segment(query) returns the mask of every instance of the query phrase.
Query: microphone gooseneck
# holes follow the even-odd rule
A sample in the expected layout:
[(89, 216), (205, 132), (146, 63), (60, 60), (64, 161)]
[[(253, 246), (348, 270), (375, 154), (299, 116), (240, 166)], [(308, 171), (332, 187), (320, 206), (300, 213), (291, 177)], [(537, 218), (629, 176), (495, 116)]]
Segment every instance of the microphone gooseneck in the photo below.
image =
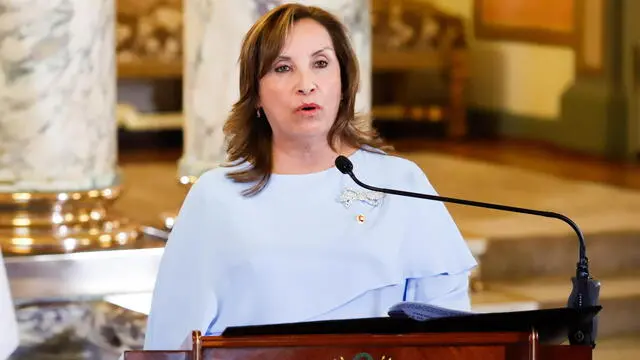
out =
[[(363, 183), (353, 174), (353, 164), (347, 157), (340, 155), (335, 160), (336, 168), (342, 173), (350, 176), (357, 185), (369, 190), (390, 194), (465, 205), (483, 208), (534, 215), (558, 219), (568, 224), (575, 232), (579, 241), (579, 257), (576, 270), (576, 275), (573, 279), (573, 288), (568, 303), (568, 307), (579, 309), (596, 305), (598, 301), (600, 284), (591, 278), (583, 233), (575, 222), (566, 216), (558, 213), (490, 203), (453, 198), (377, 187)], [(572, 329), (570, 339), (573, 344), (589, 344), (595, 347), (595, 340), (596, 324), (590, 324), (577, 329)]]
[(374, 191), (404, 196), (414, 197), (473, 206), (513, 212), (525, 213), (559, 219), (569, 224), (576, 233), (579, 240), (579, 246), (578, 277), (589, 276), (588, 263), (588, 259), (586, 255), (586, 249), (584, 237), (581, 230), (574, 221), (564, 215), (552, 212), (535, 210), (517, 207), (489, 203), (439, 196), (388, 189), (371, 186), (361, 182), (353, 173), (353, 163), (346, 157), (341, 155), (336, 158), (335, 163), (339, 171), (350, 176), (359, 186)]

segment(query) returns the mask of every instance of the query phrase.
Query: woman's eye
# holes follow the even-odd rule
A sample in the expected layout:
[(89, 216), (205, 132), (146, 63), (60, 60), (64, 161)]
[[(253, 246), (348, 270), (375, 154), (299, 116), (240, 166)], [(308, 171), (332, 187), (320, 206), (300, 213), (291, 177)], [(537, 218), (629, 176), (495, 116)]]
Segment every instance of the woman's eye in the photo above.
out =
[(287, 65), (282, 65), (275, 68), (276, 73), (277, 72), (283, 72), (291, 70), (289, 69), (291, 68)]
[(328, 64), (329, 63), (325, 60), (319, 60), (315, 62), (316, 66), (316, 67), (323, 68), (325, 68)]

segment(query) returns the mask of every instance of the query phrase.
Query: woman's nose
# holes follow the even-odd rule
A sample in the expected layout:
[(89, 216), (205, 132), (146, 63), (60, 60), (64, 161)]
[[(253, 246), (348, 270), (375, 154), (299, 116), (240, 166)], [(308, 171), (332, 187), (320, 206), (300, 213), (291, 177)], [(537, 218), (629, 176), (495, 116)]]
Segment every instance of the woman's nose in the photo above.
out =
[(313, 92), (317, 89), (317, 85), (316, 85), (312, 75), (308, 73), (304, 72), (300, 72), (299, 80), (297, 88), (297, 93), (303, 95), (307, 95)]
[(309, 86), (311, 87), (306, 87), (298, 89), (298, 93), (303, 95), (307, 95), (315, 91), (315, 87), (313, 86)]

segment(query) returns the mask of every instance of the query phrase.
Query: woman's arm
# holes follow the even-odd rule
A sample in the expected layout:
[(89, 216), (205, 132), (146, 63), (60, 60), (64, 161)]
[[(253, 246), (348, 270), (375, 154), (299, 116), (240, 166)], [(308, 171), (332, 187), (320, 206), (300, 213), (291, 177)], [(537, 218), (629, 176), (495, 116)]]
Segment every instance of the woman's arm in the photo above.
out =
[(152, 303), (147, 325), (144, 350), (176, 350), (180, 348), (185, 338), (194, 330), (206, 331), (202, 327), (213, 317), (216, 311), (215, 297), (207, 283), (208, 275), (207, 264), (215, 261), (215, 253), (207, 250), (213, 238), (211, 228), (212, 209), (208, 206), (206, 189), (209, 185), (206, 178), (201, 177), (191, 188), (183, 203), (167, 243), (160, 263), (153, 294)]

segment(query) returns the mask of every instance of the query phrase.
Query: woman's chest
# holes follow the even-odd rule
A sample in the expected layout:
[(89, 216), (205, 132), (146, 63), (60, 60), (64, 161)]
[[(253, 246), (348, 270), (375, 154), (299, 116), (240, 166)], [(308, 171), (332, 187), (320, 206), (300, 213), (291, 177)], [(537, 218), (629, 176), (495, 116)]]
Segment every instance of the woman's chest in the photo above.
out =
[(230, 205), (222, 211), (224, 218), (216, 221), (222, 228), (219, 234), (224, 234), (224, 239), (219, 239), (222, 243), (225, 252), (238, 259), (255, 258), (272, 258), (284, 262), (303, 259), (328, 258), (344, 259), (346, 257), (357, 261), (361, 257), (367, 258), (393, 255), (404, 236), (407, 220), (393, 197), (347, 188), (343, 188), (337, 191), (315, 191), (284, 193), (277, 197), (273, 196), (249, 199)]

